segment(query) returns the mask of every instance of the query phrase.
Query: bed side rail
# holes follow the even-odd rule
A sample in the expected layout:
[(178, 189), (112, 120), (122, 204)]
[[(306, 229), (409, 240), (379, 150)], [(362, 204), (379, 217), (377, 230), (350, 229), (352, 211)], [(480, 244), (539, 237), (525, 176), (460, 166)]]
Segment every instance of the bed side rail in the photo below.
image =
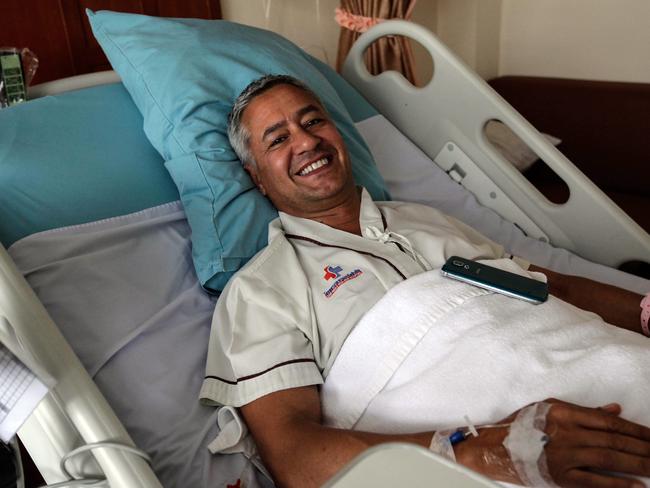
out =
[[(428, 30), (410, 22), (395, 20), (379, 24), (361, 36), (353, 46), (344, 64), (343, 75), (358, 90), (387, 118), (451, 176), (475, 194), (478, 200), (521, 228), (529, 235), (570, 250), (587, 259), (614, 267), (631, 260), (650, 262), (650, 236), (614, 203), (483, 80), (462, 62)], [(564, 204), (551, 203), (486, 140), (484, 133), (484, 124), (495, 119), (504, 122), (562, 178), (570, 189), (570, 199)], [(422, 88), (415, 87), (397, 72), (391, 71), (374, 76), (368, 72), (363, 61), (363, 53), (374, 40), (389, 35), (404, 35), (421, 43), (433, 57), (434, 73), (432, 80)]]
[[(47, 382), (50, 378), (56, 383), (19, 431), (19, 435), (38, 466), (44, 465), (49, 467), (41, 473), (49, 484), (64, 480), (62, 473), (56, 467), (61, 456), (83, 443), (110, 441), (134, 445), (130, 437), (26, 281), (16, 267), (4, 247), (0, 244), (0, 341), (28, 367)], [(145, 460), (133, 454), (104, 448), (93, 450), (93, 456), (112, 487), (161, 487), (160, 483)]]

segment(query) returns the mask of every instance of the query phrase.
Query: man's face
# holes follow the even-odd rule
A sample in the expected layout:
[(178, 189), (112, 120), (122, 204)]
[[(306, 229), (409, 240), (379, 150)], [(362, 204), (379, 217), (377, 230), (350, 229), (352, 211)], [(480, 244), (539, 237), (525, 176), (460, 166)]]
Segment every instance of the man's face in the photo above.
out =
[(292, 85), (281, 84), (274, 87), (255, 98), (244, 111), (242, 122), (250, 134), (249, 149), (257, 165), (246, 164), (246, 168), (261, 191), (271, 200), (278, 210), (300, 217), (308, 217), (338, 205), (356, 191), (351, 171), (349, 157), (342, 138), (334, 124), (318, 101), (302, 90)]

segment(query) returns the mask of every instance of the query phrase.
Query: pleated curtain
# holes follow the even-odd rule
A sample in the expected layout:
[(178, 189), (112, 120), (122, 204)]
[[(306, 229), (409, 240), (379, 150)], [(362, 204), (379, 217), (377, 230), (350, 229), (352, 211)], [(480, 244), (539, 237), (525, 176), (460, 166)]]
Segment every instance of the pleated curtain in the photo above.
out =
[[(339, 9), (337, 9), (337, 20), (341, 26), (337, 58), (337, 70), (340, 71), (346, 56), (355, 40), (370, 26), (383, 20), (394, 19), (409, 19), (417, 0), (341, 0)], [(366, 50), (364, 57), (369, 71), (373, 74), (378, 74), (387, 70), (394, 70), (403, 74), (411, 83), (416, 84), (413, 55), (408, 39), (401, 36), (391, 36), (382, 38), (376, 41)]]

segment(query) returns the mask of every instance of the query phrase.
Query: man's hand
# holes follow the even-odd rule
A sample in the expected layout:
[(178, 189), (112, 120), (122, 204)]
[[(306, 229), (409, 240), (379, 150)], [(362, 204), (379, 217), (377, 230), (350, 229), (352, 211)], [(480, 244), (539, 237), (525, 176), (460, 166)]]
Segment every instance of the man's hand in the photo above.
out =
[[(620, 418), (621, 409), (619, 405), (612, 404), (599, 408), (587, 408), (549, 398), (551, 406), (546, 417), (545, 431), (550, 438), (544, 449), (548, 473), (553, 483), (563, 487), (624, 488), (642, 488), (645, 484), (622, 474), (650, 477), (650, 429)], [(479, 429), (479, 438), (471, 438), (456, 447), (457, 460), (471, 468), (501, 481), (510, 481), (516, 473), (503, 442), (508, 432), (507, 425), (514, 420), (516, 413), (501, 421), (503, 428)], [(617, 472), (616, 476), (606, 472)]]
[(619, 417), (622, 408), (615, 403), (598, 409), (580, 407), (555, 400), (547, 418), (546, 432), (550, 435), (550, 440), (545, 449), (550, 473), (553, 479), (562, 486), (614, 487), (619, 488), (644, 487), (643, 483), (627, 478), (618, 478), (600, 471), (612, 471), (646, 477), (650, 477), (650, 428), (627, 421)]

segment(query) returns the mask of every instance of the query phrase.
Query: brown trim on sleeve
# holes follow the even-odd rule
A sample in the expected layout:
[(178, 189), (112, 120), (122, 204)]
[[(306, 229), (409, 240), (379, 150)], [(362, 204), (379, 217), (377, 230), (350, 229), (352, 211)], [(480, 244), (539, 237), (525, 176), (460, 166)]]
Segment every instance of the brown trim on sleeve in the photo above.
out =
[(291, 364), (298, 363), (311, 362), (315, 363), (315, 360), (310, 358), (301, 358), (303, 359), (298, 359), (286, 361), (275, 365), (261, 372), (246, 376), (238, 378), (234, 381), (227, 380), (217, 376), (213, 375), (209, 375), (205, 376), (205, 379), (214, 379), (232, 385), (236, 385), (240, 382), (252, 379), (267, 373), (274, 369)]
[(347, 250), (355, 252), (375, 258), (383, 261), (393, 268), (403, 280), (406, 280), (407, 278), (395, 265), (385, 258), (380, 256), (375, 255), (369, 252), (354, 249), (342, 246), (324, 243), (315, 240), (307, 237), (290, 234), (285, 234), (285, 237), (294, 239), (306, 241), (323, 247), (329, 247)]

